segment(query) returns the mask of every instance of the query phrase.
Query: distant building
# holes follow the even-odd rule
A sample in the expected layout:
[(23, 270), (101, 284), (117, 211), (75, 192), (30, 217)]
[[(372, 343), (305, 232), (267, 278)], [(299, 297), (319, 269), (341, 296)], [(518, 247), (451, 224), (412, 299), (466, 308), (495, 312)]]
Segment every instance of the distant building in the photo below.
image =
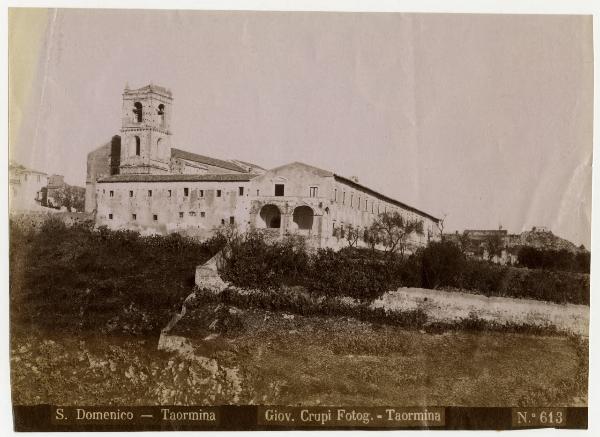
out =
[(42, 188), (46, 186), (48, 182), (48, 177), (46, 173), (39, 171), (27, 168), (22, 165), (14, 163), (9, 163), (9, 207), (11, 211), (25, 211), (38, 210), (41, 208), (42, 194)]
[(49, 177), (47, 187), (42, 191), (44, 192), (42, 204), (45, 206), (58, 209), (64, 209), (72, 211), (83, 212), (85, 201), (85, 188), (67, 184), (64, 180), (64, 176), (55, 174)]
[(524, 247), (531, 247), (539, 249), (556, 250), (566, 250), (573, 253), (585, 251), (585, 247), (578, 247), (567, 240), (553, 234), (547, 227), (535, 226), (529, 231), (525, 231), (519, 234), (509, 234), (506, 229), (488, 230), (464, 230), (463, 233), (445, 234), (443, 239), (453, 242), (462, 248), (467, 255), (474, 258), (492, 261), (496, 263), (512, 265), (517, 263), (519, 250)]
[(95, 212), (96, 222), (114, 229), (130, 229), (151, 233), (179, 232), (208, 238), (219, 226), (232, 224), (243, 230), (254, 228), (276, 237), (292, 234), (301, 235), (315, 247), (340, 247), (346, 244), (345, 232), (350, 226), (363, 232), (380, 213), (396, 211), (408, 218), (423, 221), (424, 235), (413, 235), (410, 243), (418, 246), (439, 235), (437, 218), (358, 183), (358, 179), (344, 177), (333, 172), (298, 162), (267, 170), (255, 164), (237, 160), (223, 160), (193, 153), (172, 147), (171, 116), (173, 99), (170, 91), (162, 87), (150, 85), (136, 90), (124, 89), (121, 132), (107, 143), (87, 154), (86, 211)]

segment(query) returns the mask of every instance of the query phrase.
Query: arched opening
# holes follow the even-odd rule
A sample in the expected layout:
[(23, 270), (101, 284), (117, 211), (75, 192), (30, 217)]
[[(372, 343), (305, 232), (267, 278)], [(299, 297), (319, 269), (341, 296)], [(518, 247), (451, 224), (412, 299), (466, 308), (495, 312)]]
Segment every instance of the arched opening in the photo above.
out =
[(133, 112), (135, 117), (135, 121), (139, 123), (140, 122), (142, 122), (143, 114), (142, 104), (139, 102), (135, 102)]
[(159, 117), (160, 124), (163, 125), (164, 125), (165, 119), (165, 107), (162, 103), (158, 105), (157, 113)]
[(264, 205), (261, 209), (259, 214), (265, 228), (281, 228), (281, 214), (279, 209), (274, 205)]
[(309, 206), (303, 205), (294, 209), (293, 216), (293, 220), (296, 224), (299, 230), (311, 230), (313, 225), (313, 218), (314, 214), (312, 209)]
[(141, 141), (138, 135), (134, 137), (135, 141), (135, 154), (136, 156), (140, 156), (141, 152)]
[(156, 146), (156, 155), (158, 158), (162, 158), (162, 149), (161, 151), (162, 145), (162, 140), (160, 137), (157, 141)]

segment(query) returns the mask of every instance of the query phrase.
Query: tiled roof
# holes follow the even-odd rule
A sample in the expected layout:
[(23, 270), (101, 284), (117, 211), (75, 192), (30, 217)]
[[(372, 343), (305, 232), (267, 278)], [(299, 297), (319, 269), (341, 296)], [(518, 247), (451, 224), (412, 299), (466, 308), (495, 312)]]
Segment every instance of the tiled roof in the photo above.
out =
[(213, 166), (243, 173), (247, 173), (244, 168), (229, 161), (222, 160), (201, 155), (174, 148), (171, 148), (171, 157), (175, 158), (179, 158), (201, 163)]
[(192, 182), (199, 181), (213, 181), (236, 182), (241, 182), (248, 181), (257, 175), (245, 173), (246, 174), (122, 174), (105, 177), (98, 180), (100, 183), (123, 182), (183, 182), (188, 181)]
[(9, 169), (11, 169), (14, 171), (24, 172), (40, 174), (41, 175), (47, 175), (47, 173), (28, 168), (20, 164), (13, 162), (9, 162)]
[(436, 222), (439, 222), (439, 218), (437, 218), (429, 214), (401, 202), (385, 195), (345, 177), (335, 174), (334, 173), (334, 178), (349, 185), (354, 187), (359, 188), (369, 193), (374, 196), (386, 201), (423, 216), (427, 217)]

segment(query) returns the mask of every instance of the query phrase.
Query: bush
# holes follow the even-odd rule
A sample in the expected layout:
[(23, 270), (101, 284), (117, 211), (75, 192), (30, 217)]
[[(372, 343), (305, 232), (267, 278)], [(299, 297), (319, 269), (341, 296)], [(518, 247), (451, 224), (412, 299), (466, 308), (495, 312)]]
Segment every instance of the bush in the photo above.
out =
[(540, 249), (529, 247), (522, 247), (518, 253), (518, 261), (521, 266), (533, 269), (567, 271), (585, 273), (589, 273), (590, 269), (590, 253), (586, 251), (574, 253), (565, 249), (558, 250)]
[(158, 332), (194, 286), (194, 268), (214, 255), (215, 242), (201, 243), (178, 234), (144, 237), (133, 231), (112, 231), (104, 227), (95, 231), (87, 223), (68, 226), (51, 215), (36, 231), (25, 231), (11, 223), (10, 234), (10, 288), (11, 322), (27, 329), (57, 329), (63, 332), (126, 329), (131, 333)]
[(432, 242), (423, 250), (419, 254), (421, 261), (422, 283), (425, 288), (430, 288), (435, 289), (442, 285), (455, 286), (460, 282), (460, 277), (463, 271), (465, 262), (464, 255), (458, 246), (451, 242), (439, 241), (441, 242)]
[(301, 283), (308, 271), (308, 255), (303, 241), (292, 237), (269, 244), (259, 232), (251, 232), (231, 241), (224, 253), (224, 262), (220, 272), (224, 279), (236, 285), (247, 287), (263, 288), (276, 287), (283, 284), (294, 285)]

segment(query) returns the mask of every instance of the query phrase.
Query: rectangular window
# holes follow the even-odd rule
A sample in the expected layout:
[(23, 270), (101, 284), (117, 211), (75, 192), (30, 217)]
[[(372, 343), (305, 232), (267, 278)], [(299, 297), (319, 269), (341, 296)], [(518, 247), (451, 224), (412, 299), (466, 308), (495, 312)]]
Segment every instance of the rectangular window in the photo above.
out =
[(168, 192), (168, 197), (172, 197), (172, 190), (169, 189)]
[(195, 211), (191, 211), (190, 210), (189, 215), (193, 217), (196, 216), (196, 212)]
[(220, 191), (222, 190), (216, 190), (216, 195), (217, 197), (221, 197), (222, 192)]
[(112, 189), (109, 193), (110, 198), (111, 197), (114, 197), (114, 192)]
[(184, 217), (184, 213), (183, 212), (179, 212), (179, 218), (183, 218)]
[(318, 197), (318, 187), (310, 187), (309, 193), (310, 195), (310, 197)]
[(360, 210), (361, 201), (361, 197), (359, 195), (358, 200), (357, 209)]
[(158, 220), (158, 217), (155, 213), (153, 216), (153, 220), (156, 221)]
[(152, 190), (148, 190), (148, 197), (152, 197)]
[(131, 189), (129, 192), (129, 197), (133, 197), (133, 192)]
[(353, 194), (351, 194), (350, 199), (350, 207), (353, 207)]
[(205, 217), (205, 213), (203, 210), (200, 214), (200, 215), (203, 219)]
[(137, 218), (136, 214), (132, 214), (132, 220), (136, 220)]
[(230, 216), (229, 221), (229, 222), (232, 226), (235, 222), (235, 220), (234, 216)]
[(225, 219), (221, 219), (221, 224), (224, 225), (225, 223)]
[(345, 205), (346, 192), (344, 191), (342, 194), (342, 204)]
[(204, 197), (204, 190), (199, 190), (199, 197)]
[(337, 202), (337, 189), (338, 188), (334, 189), (334, 202)]
[(256, 192), (256, 196), (259, 196), (259, 189), (257, 189)]
[(284, 196), (284, 184), (275, 184), (275, 196)]
[(244, 194), (244, 187), (238, 187), (238, 192), (239, 196), (243, 196)]
[(113, 215), (111, 212), (108, 216), (110, 220), (111, 219), (112, 220), (113, 219)]
[(187, 197), (189, 196), (189, 188), (185, 187), (187, 188), (184, 188), (184, 196)]

